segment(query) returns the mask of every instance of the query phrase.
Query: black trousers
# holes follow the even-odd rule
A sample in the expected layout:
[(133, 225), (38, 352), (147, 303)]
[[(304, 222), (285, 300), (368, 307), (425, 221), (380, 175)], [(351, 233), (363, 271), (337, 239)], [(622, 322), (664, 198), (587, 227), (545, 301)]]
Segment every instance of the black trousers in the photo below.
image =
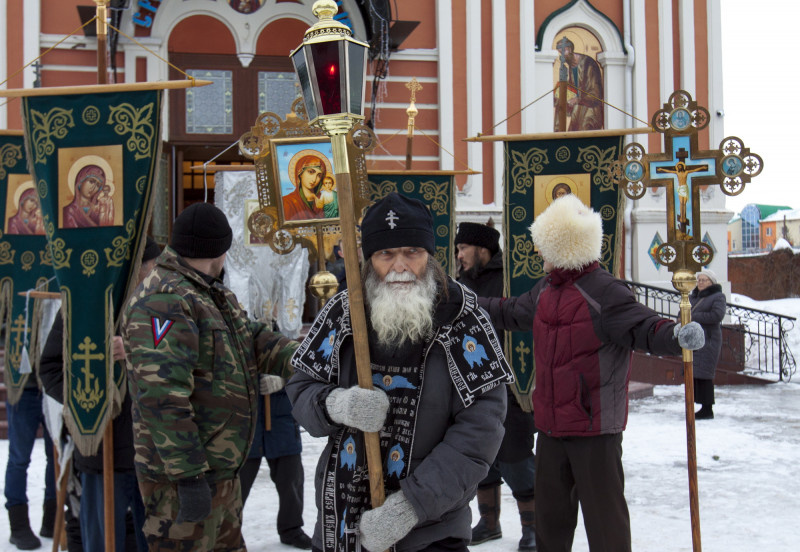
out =
[(578, 508), (580, 503), (590, 552), (629, 552), (631, 548), (630, 519), (624, 492), (624, 474), (621, 460), (622, 450), (622, 433), (589, 437), (552, 438), (540, 431), (536, 449), (536, 536), (538, 552), (567, 552), (571, 550), (577, 522)]
[(701, 379), (693, 378), (694, 386), (694, 402), (703, 406), (715, 404), (714, 389), (714, 380), (710, 379)]
[[(289, 535), (303, 526), (303, 498), (304, 476), (301, 455), (297, 454), (267, 460), (270, 472), (270, 477), (276, 487), (279, 499), (279, 506), (277, 518), (277, 530), (280, 536)], [(261, 464), (261, 458), (248, 458), (242, 467), (239, 473), (241, 485), (243, 506), (246, 501)]]

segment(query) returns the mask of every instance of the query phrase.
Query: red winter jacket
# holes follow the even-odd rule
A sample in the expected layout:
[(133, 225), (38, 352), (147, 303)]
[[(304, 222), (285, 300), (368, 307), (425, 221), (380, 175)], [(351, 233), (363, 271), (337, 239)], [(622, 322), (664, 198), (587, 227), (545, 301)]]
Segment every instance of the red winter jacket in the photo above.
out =
[(619, 433), (625, 429), (627, 420), (627, 398), (631, 353), (635, 349), (658, 355), (678, 355), (682, 352), (673, 333), (675, 322), (662, 318), (650, 308), (638, 303), (628, 287), (594, 262), (578, 270), (571, 271), (556, 269), (537, 283), (531, 291), (516, 298), (502, 299), (481, 298), (478, 303), (489, 312), (493, 323), (500, 329), (522, 331), (532, 328), (536, 374), (533, 402), (537, 429), (552, 437), (579, 436)]

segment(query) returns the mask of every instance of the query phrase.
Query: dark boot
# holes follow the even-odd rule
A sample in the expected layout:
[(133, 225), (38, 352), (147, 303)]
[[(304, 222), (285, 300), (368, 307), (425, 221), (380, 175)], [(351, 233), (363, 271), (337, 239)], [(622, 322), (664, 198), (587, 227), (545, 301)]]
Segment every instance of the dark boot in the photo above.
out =
[(517, 502), (521, 520), (522, 536), (519, 542), (518, 552), (536, 552), (535, 522), (535, 500), (523, 501), (518, 500)]
[(8, 508), (9, 521), (11, 536), (10, 534), (9, 542), (21, 550), (32, 550), (37, 549), (41, 546), (41, 542), (35, 535), (30, 527), (28, 515), (28, 504), (19, 504)]
[(54, 499), (44, 501), (42, 523), (39, 535), (46, 538), (53, 538), (56, 513), (57, 505), (57, 501)]
[(712, 405), (708, 404), (703, 404), (700, 409), (695, 414), (695, 419), (713, 419), (714, 415)]
[(478, 489), (477, 494), (480, 519), (478, 523), (472, 530), (472, 537), (470, 545), (477, 545), (492, 540), (501, 538), (502, 534), (499, 521), (500, 511), (500, 498), (501, 490), (499, 485), (490, 488)]

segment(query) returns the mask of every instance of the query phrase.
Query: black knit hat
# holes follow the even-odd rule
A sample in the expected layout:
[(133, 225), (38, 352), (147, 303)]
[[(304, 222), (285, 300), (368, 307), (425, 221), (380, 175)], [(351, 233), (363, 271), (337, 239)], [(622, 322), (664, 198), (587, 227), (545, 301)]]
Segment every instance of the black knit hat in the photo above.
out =
[(148, 236), (146, 239), (146, 243), (142, 255), (142, 263), (150, 261), (156, 258), (161, 254), (161, 250), (156, 241), (152, 238)]
[(206, 203), (195, 203), (188, 207), (174, 220), (170, 245), (181, 256), (187, 258), (217, 258), (226, 253), (232, 242), (232, 230), (224, 213), (212, 204)]
[(483, 224), (468, 222), (463, 222), (459, 224), (457, 233), (454, 242), (455, 246), (461, 243), (469, 245), (484, 247), (490, 251), (492, 255), (496, 254), (499, 250), (499, 242), (500, 234), (498, 230)]
[(371, 206), (364, 216), (361, 224), (362, 240), (362, 249), (365, 260), (378, 250), (402, 247), (421, 247), (427, 250), (431, 255), (435, 254), (435, 241), (433, 231), (433, 218), (427, 206), (419, 200), (405, 197), (394, 191)]

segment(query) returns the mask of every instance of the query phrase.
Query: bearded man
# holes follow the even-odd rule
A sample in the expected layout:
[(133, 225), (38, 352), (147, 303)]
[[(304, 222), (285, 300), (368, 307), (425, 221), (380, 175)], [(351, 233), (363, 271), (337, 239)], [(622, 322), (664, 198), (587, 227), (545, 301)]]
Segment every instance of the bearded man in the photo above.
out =
[[(367, 310), (368, 335), (353, 336), (346, 292), (334, 296), (322, 310), (292, 360), (296, 372), (286, 387), (296, 419), (315, 437), (329, 437), (317, 467), (316, 499), (319, 515), (312, 542), (314, 550), (327, 552), (364, 550), (381, 552), (395, 544), (397, 551), (466, 551), (471, 537), (471, 512), (469, 503), (493, 461), (502, 440), (506, 403), (505, 383), (514, 381), (486, 312), (478, 308), (475, 294), (446, 276), (434, 258), (433, 217), (422, 202), (392, 193), (369, 208), (362, 222), (363, 277)], [(383, 505), (373, 509), (370, 501), (363, 432), (379, 432), (387, 499)], [(375, 388), (365, 390), (357, 385), (353, 340), (368, 339)]]

